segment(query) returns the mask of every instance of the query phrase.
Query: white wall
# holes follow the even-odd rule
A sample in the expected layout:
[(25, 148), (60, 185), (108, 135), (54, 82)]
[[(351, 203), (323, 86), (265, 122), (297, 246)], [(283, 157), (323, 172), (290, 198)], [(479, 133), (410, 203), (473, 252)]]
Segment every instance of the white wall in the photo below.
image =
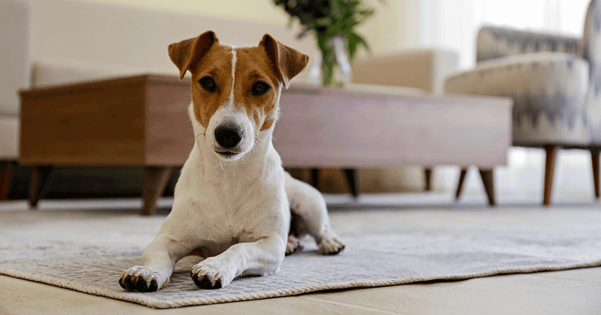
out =
[[(211, 17), (280, 25), (287, 27), (289, 20), (287, 13), (281, 8), (274, 5), (272, 0), (218, 0), (212, 1), (198, 0), (73, 0), (73, 1), (102, 3), (149, 9), (153, 10)], [(366, 37), (374, 53), (380, 53), (424, 46), (420, 44), (423, 31), (419, 26), (420, 22), (420, 12), (423, 11), (420, 0), (389, 0), (385, 2), (378, 0), (365, 0), (366, 5), (376, 9), (376, 14), (361, 27), (358, 31)], [(301, 29), (295, 23), (290, 31), (297, 32)]]
[(149, 9), (167, 12), (179, 13), (237, 20), (272, 24), (279, 25), (286, 25), (288, 21), (288, 17), (284, 10), (276, 7), (271, 0), (214, 0), (210, 1), (206, 0), (171, 0), (167, 1), (163, 0), (73, 0), (76, 1), (102, 3)]
[[(222, 43), (243, 46), (257, 45), (264, 34), (268, 33), (283, 42), (311, 55), (317, 50), (311, 39), (300, 41), (296, 40), (296, 32), (276, 23), (286, 23), (286, 12), (280, 12), (274, 6), (256, 6), (251, 4), (272, 4), (261, 0), (245, 1), (221, 0), (210, 6), (212, 11), (199, 9), (198, 5), (209, 1), (190, 1), (82, 0), (30, 0), (33, 12), (32, 43), (32, 61), (47, 64), (74, 67), (82, 70), (89, 71), (123, 68), (129, 70), (158, 73), (173, 73), (175, 69), (167, 54), (167, 47), (170, 43), (197, 36), (202, 32), (213, 29)], [(237, 12), (247, 10), (247, 19), (241, 20), (225, 16), (224, 6), (237, 4), (242, 8), (232, 11)], [(271, 16), (272, 23), (264, 23), (268, 18), (261, 15)], [(271, 13), (260, 13), (271, 8)], [(171, 4), (164, 10), (160, 6)], [(116, 1), (123, 9), (114, 5)], [(208, 12), (212, 14), (201, 15)]]
[(419, 11), (419, 1), (388, 1), (384, 3), (376, 0), (366, 0), (365, 4), (375, 9), (376, 13), (359, 28), (359, 32), (364, 35), (371, 47), (374, 54), (385, 53), (402, 49), (413, 48), (418, 45), (420, 28), (418, 18), (415, 13)]

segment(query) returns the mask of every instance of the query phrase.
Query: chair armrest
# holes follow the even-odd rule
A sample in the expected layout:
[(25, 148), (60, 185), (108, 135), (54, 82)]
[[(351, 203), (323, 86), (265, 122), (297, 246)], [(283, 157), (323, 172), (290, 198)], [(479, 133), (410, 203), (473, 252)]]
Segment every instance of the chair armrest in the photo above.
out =
[(444, 80), (447, 74), (456, 71), (458, 63), (458, 55), (454, 52), (437, 49), (425, 49), (400, 52), (392, 54), (380, 56), (372, 56), (355, 60), (352, 64), (353, 78), (353, 83), (418, 88), (434, 94), (440, 94), (443, 92)]
[(479, 30), (477, 37), (477, 62), (513, 55), (527, 53), (548, 51), (553, 52), (562, 52), (576, 55), (582, 57), (582, 42), (580, 38), (561, 36), (551, 34), (497, 27), (484, 27)]

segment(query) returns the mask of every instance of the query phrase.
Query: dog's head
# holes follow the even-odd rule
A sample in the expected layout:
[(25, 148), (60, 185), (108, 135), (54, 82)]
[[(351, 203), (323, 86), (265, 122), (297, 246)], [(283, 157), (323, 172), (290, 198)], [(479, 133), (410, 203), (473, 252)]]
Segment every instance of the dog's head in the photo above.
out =
[(236, 160), (252, 149), (260, 132), (272, 128), (277, 118), (281, 86), (287, 87), (290, 80), (305, 68), (309, 57), (276, 41), (266, 33), (257, 47), (243, 48), (235, 48), (219, 44), (218, 40), (213, 31), (208, 31), (194, 38), (169, 45), (170, 58), (180, 71), (180, 80), (184, 77), (186, 71), (190, 71), (192, 78), (191, 88), (194, 118), (204, 129), (206, 143), (221, 160)]

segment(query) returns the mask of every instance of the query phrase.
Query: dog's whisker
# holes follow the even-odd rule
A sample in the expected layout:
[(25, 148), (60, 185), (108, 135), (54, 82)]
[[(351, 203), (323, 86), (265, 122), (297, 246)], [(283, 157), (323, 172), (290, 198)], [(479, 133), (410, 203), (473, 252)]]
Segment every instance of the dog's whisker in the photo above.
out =
[(201, 134), (199, 134), (195, 136), (195, 142), (196, 140), (199, 136), (205, 136), (205, 134), (203, 133)]

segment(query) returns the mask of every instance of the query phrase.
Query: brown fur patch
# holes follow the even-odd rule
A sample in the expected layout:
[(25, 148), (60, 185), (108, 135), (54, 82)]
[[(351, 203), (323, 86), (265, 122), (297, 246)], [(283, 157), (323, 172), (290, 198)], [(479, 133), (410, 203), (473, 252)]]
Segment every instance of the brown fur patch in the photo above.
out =
[[(191, 65), (192, 80), (191, 89), (192, 98), (194, 106), (194, 113), (197, 120), (204, 128), (208, 127), (210, 120), (213, 115), (222, 104), (226, 104), (229, 98), (232, 82), (232, 48), (224, 45), (216, 44), (207, 52), (199, 63), (195, 65)], [(216, 87), (215, 91), (211, 92), (207, 91), (200, 85), (199, 80), (206, 76), (210, 76), (215, 81)]]
[[(277, 112), (277, 103), (279, 98), (280, 84), (276, 75), (275, 70), (266, 53), (262, 47), (254, 47), (250, 48), (242, 48), (236, 49), (237, 60), (235, 72), (235, 91), (234, 95), (236, 105), (242, 107), (250, 118), (254, 121), (256, 129), (265, 130), (272, 126), (275, 120)], [(255, 96), (252, 92), (252, 87), (257, 82), (262, 82), (266, 83), (270, 86), (270, 90), (263, 95)]]

